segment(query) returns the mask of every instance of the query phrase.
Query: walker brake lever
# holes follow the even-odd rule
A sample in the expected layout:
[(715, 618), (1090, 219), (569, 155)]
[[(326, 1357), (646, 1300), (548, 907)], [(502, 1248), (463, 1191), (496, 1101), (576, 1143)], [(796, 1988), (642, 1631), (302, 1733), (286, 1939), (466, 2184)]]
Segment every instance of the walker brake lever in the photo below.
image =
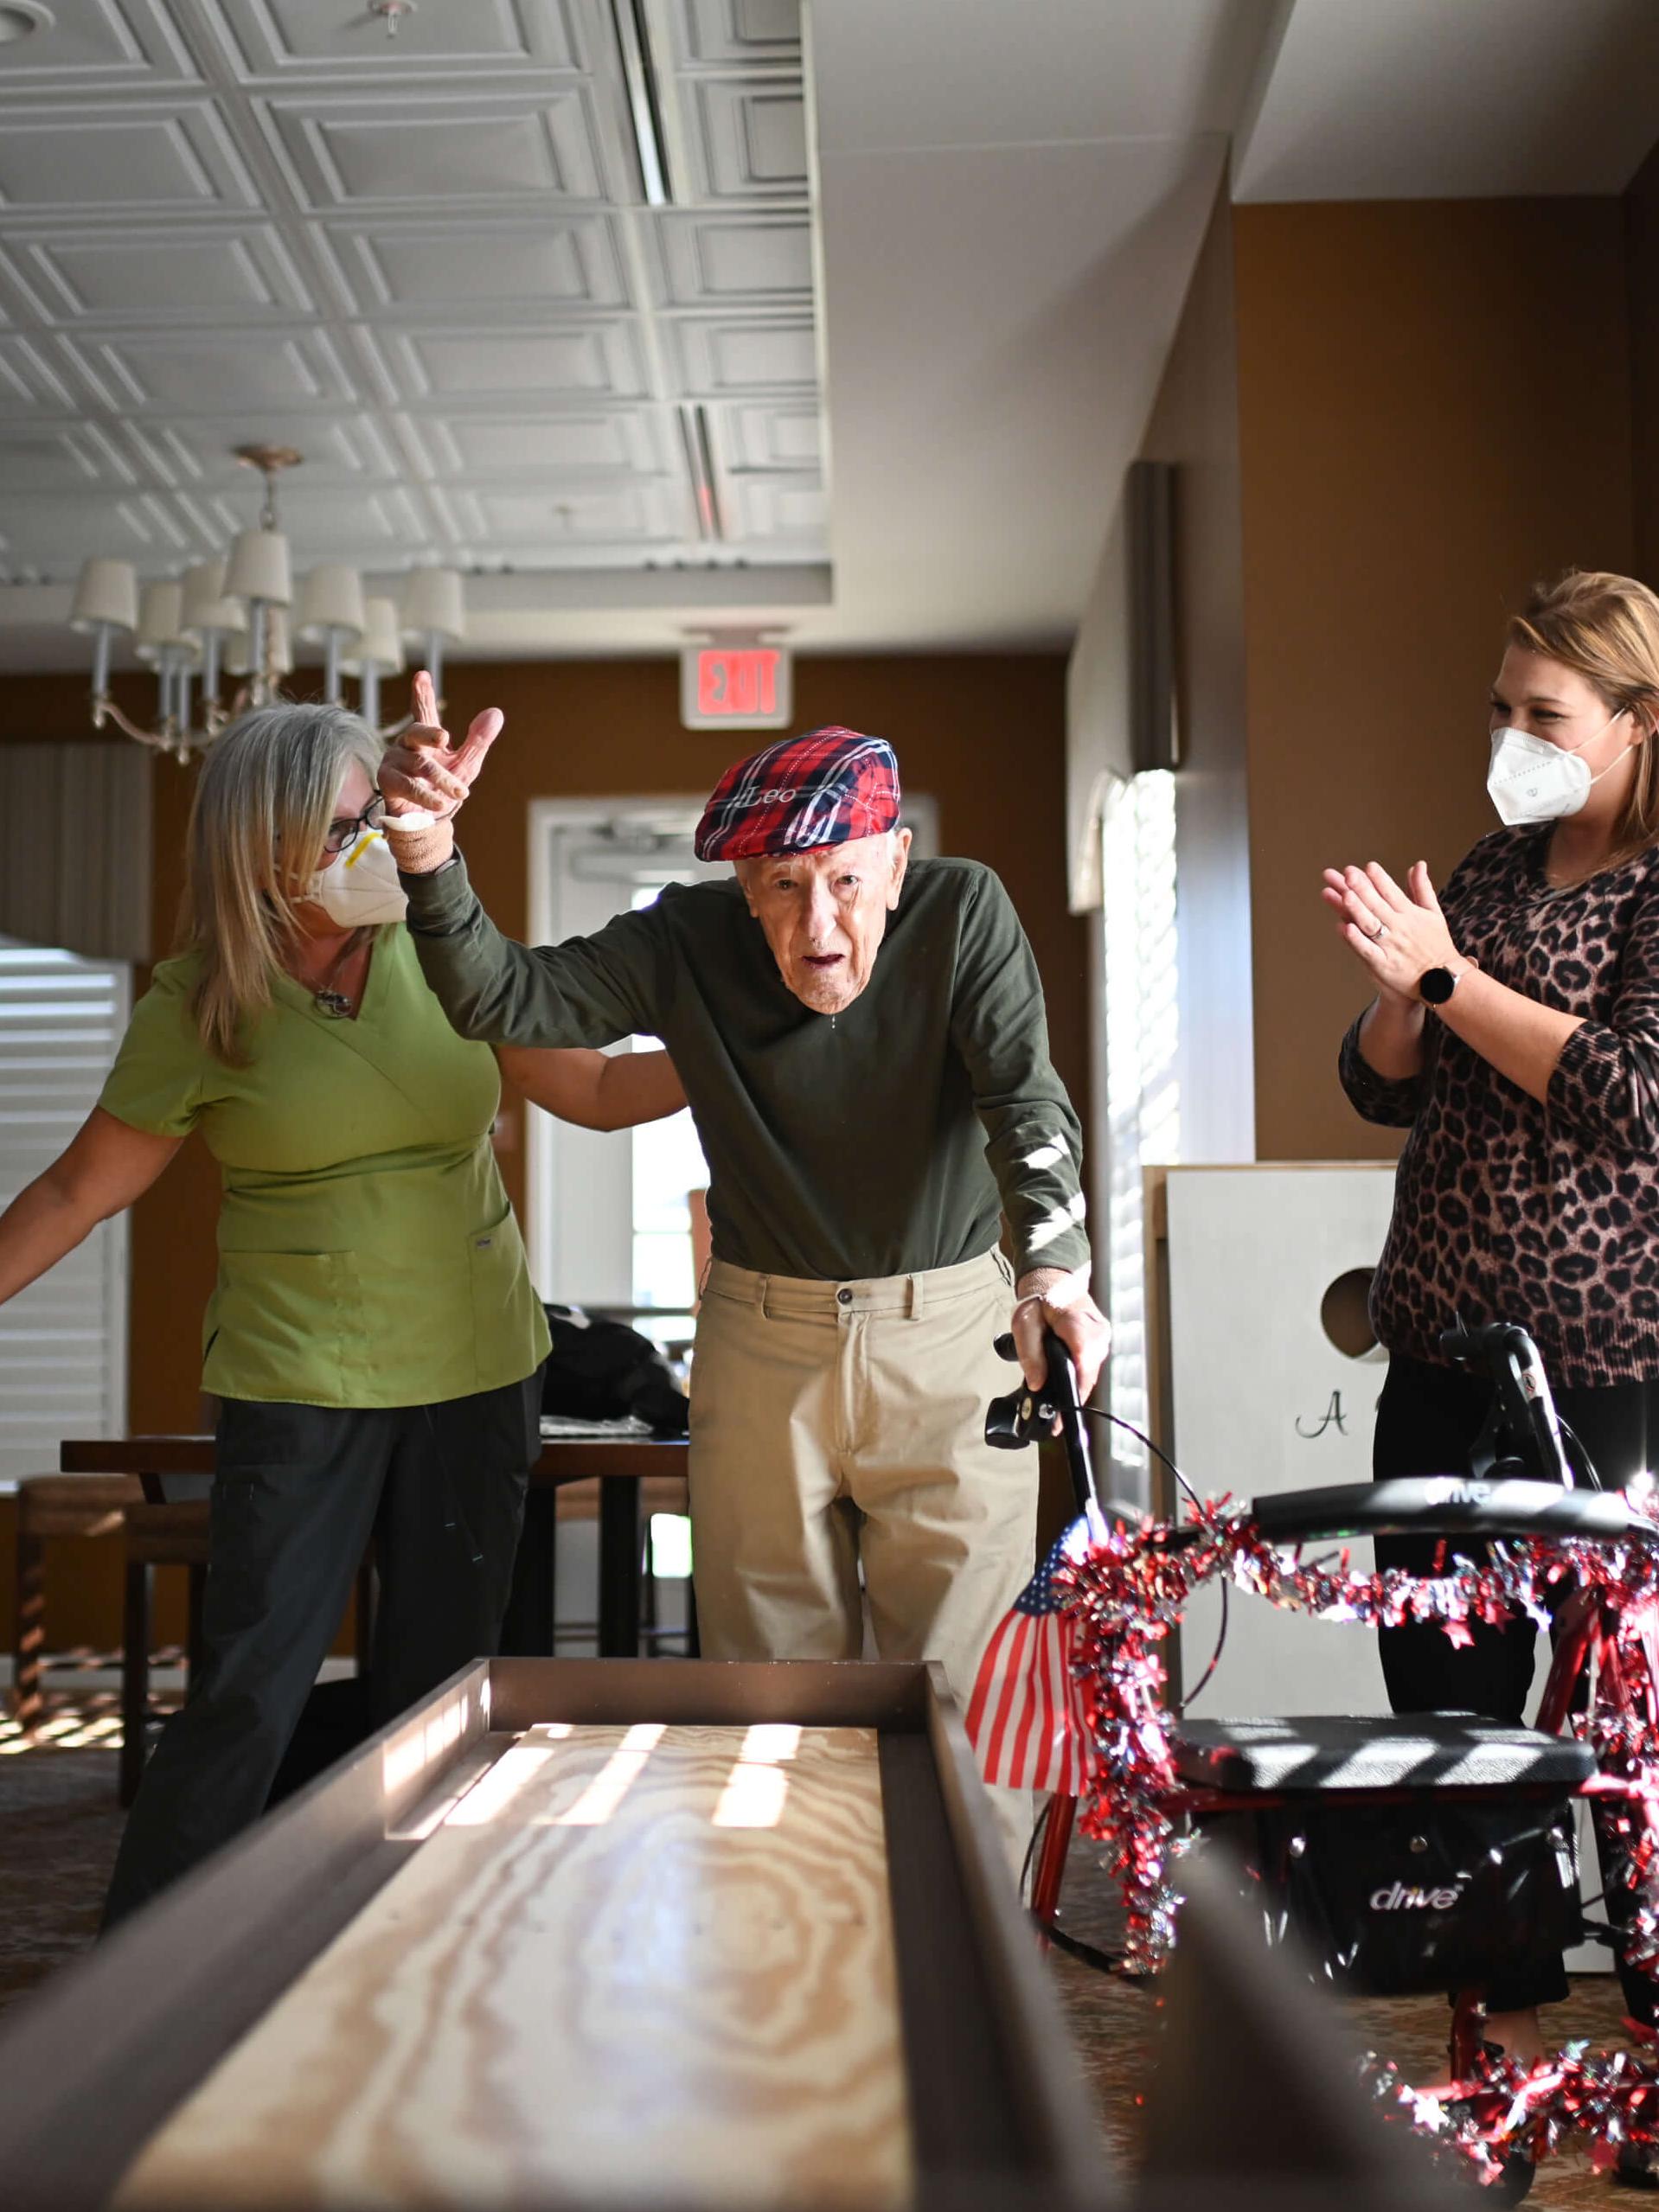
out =
[[(1035, 1392), (1026, 1383), (1005, 1396), (992, 1399), (987, 1410), (984, 1433), (987, 1444), (1003, 1449), (1019, 1449), (1050, 1433), (1066, 1403), (1061, 1390), (1056, 1386), (1056, 1353), (1062, 1363), (1066, 1356), (1051, 1333), (1045, 1342), (1049, 1353), (1048, 1373), (1042, 1390)], [(1018, 1357), (1013, 1335), (1005, 1332), (995, 1339), (995, 1348), (999, 1356), (1012, 1362)]]

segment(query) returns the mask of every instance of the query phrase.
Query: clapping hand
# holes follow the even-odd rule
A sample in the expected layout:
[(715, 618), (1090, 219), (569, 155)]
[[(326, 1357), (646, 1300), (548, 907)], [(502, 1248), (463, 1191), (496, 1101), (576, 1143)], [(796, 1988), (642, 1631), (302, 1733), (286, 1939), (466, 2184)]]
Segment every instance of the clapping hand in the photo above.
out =
[(1469, 964), (1454, 944), (1425, 862), (1413, 863), (1404, 891), (1378, 863), (1325, 870), (1322, 896), (1333, 912), (1339, 934), (1366, 968), (1380, 994), (1407, 1004), (1419, 1003), (1419, 983), (1425, 970), (1438, 967), (1457, 969)]

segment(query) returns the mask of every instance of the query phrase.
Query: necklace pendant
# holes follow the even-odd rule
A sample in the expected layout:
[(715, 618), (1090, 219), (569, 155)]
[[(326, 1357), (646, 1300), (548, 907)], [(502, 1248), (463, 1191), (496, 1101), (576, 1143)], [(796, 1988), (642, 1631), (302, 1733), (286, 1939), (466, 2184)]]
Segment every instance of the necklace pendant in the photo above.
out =
[(314, 994), (315, 1001), (320, 1010), (335, 1019), (349, 1018), (352, 1010), (352, 1001), (349, 996), (331, 990), (321, 989)]

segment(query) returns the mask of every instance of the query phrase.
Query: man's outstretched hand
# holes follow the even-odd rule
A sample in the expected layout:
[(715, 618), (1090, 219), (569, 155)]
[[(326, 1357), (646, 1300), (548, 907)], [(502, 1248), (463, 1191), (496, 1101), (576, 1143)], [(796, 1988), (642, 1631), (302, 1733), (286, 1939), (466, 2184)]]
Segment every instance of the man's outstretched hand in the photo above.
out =
[(453, 849), (452, 818), (465, 801), (489, 750), (504, 725), (501, 710), (487, 708), (472, 719), (464, 745), (455, 748), (441, 723), (430, 674), (423, 669), (414, 675), (413, 688), (413, 722), (389, 745), (381, 762), (378, 783), (386, 802), (385, 828), (397, 866), (407, 873), (429, 873), (447, 860)]

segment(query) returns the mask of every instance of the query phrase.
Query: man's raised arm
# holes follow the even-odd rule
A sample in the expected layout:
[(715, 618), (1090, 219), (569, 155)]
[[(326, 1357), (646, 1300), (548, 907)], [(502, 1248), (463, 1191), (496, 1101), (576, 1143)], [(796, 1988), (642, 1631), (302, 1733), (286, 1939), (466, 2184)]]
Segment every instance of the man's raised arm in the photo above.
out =
[(413, 680), (412, 724), (388, 747), (377, 780), (387, 807), (384, 827), (408, 902), (407, 923), (427, 982), (460, 1035), (488, 1044), (536, 1047), (601, 1045), (637, 1032), (656, 1033), (660, 1025), (664, 962), (654, 916), (621, 914), (597, 935), (553, 948), (530, 949), (503, 937), (484, 912), (454, 843), (453, 822), (503, 724), (500, 711), (490, 708), (474, 719), (463, 745), (453, 748), (441, 721), (429, 674), (419, 672)]

